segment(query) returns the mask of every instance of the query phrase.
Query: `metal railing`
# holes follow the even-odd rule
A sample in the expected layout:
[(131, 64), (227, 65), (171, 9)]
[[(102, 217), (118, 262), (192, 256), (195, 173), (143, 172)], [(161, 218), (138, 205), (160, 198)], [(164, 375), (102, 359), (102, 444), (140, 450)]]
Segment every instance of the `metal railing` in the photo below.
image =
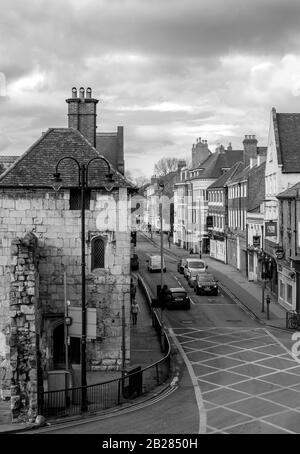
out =
[[(97, 384), (87, 386), (87, 413), (91, 413), (115, 407), (147, 393), (165, 382), (170, 377), (170, 363), (171, 347), (169, 339), (164, 329), (157, 313), (151, 306), (151, 298), (146, 287), (139, 275), (139, 283), (146, 298), (149, 311), (152, 315), (153, 326), (157, 333), (161, 347), (164, 356), (158, 361), (144, 368), (136, 367), (130, 374), (130, 371), (120, 378)], [(44, 392), (40, 394), (40, 413), (48, 419), (79, 415), (81, 414), (81, 409), (82, 387), (71, 388)]]

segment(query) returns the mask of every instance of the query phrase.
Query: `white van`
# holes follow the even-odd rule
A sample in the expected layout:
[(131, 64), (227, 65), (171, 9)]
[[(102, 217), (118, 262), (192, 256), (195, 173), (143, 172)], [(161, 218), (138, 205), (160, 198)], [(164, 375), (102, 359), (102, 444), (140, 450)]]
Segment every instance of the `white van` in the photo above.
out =
[(207, 269), (207, 265), (206, 265), (204, 260), (196, 258), (189, 258), (186, 260), (186, 264), (184, 270), (184, 275), (185, 277), (188, 281), (189, 285), (193, 286), (193, 282), (196, 278), (197, 274), (204, 273), (205, 273)]
[[(148, 265), (147, 268), (149, 272), (157, 271), (161, 271), (161, 256), (159, 255), (151, 255), (147, 261)], [(163, 272), (166, 272), (166, 267), (164, 257), (163, 260)]]

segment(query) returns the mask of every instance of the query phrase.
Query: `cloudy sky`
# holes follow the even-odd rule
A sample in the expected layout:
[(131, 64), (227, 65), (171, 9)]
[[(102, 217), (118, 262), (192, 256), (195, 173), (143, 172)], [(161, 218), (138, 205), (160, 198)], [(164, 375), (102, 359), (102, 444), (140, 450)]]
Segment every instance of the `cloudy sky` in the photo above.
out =
[(94, 96), (102, 100), (98, 105), (98, 131), (115, 131), (118, 125), (124, 125), (126, 167), (136, 175), (151, 175), (155, 164), (162, 156), (188, 157), (193, 143), (200, 137), (207, 140), (212, 152), (219, 142), (226, 146), (230, 140), (235, 148), (241, 148), (244, 134), (256, 134), (261, 146), (265, 145), (268, 133), (270, 110), (274, 106), (278, 112), (300, 112), (300, 0), (172, 0), (32, 0), (0, 0), (0, 96), (0, 154), (22, 154), (48, 127), (67, 126), (67, 105), (64, 100), (71, 96), (71, 87), (92, 87)]

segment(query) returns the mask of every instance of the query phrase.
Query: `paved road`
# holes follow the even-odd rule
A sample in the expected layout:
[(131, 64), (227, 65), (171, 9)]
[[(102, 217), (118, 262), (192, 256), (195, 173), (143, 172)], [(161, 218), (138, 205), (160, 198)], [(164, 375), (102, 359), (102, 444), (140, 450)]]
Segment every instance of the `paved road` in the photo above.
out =
[[(99, 421), (91, 422), (73, 427), (56, 429), (54, 433), (137, 434), (181, 434), (205, 432), (210, 433), (300, 433), (300, 366), (289, 353), (291, 346), (290, 334), (279, 330), (266, 329), (252, 319), (232, 301), (222, 293), (215, 297), (197, 296), (188, 286), (183, 276), (177, 273), (177, 262), (174, 257), (166, 254), (167, 273), (163, 276), (169, 287), (182, 285), (189, 291), (193, 302), (190, 310), (164, 311), (164, 323), (181, 350), (187, 366), (176, 391), (169, 396), (140, 410)], [(149, 273), (146, 268), (146, 253), (159, 253), (158, 248), (143, 237), (138, 238), (138, 251), (140, 259), (140, 271), (154, 295), (158, 284), (160, 284), (160, 274)]]
[[(215, 297), (196, 296), (183, 277), (176, 272), (177, 261), (166, 253), (167, 272), (164, 276), (165, 283), (170, 286), (178, 286), (178, 282), (189, 291), (193, 301), (191, 311), (166, 311), (164, 315), (166, 324), (175, 334), (183, 349), (197, 379), (206, 412), (206, 433), (300, 433), (300, 366), (290, 354), (291, 344), (291, 334), (278, 330), (265, 329), (222, 293)], [(145, 269), (145, 252), (151, 253), (159, 250), (145, 239), (140, 238), (140, 253), (142, 264), (142, 272), (148, 285), (155, 292), (156, 284), (160, 284), (160, 275), (150, 274)]]

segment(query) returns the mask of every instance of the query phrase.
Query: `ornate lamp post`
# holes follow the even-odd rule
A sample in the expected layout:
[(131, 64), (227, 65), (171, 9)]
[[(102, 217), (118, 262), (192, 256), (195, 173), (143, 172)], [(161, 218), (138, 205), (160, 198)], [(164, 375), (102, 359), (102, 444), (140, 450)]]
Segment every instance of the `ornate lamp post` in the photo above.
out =
[(111, 172), (111, 167), (108, 161), (103, 157), (96, 157), (89, 160), (87, 164), (80, 164), (78, 160), (71, 156), (66, 156), (57, 161), (55, 173), (53, 174), (55, 183), (62, 183), (58, 169), (61, 162), (68, 159), (74, 161), (78, 168), (78, 187), (81, 191), (81, 265), (82, 287), (82, 298), (81, 302), (82, 316), (81, 350), (81, 411), (84, 412), (87, 410), (87, 389), (86, 366), (86, 339), (87, 335), (86, 328), (86, 305), (85, 282), (85, 269), (86, 265), (85, 258), (85, 194), (88, 189), (88, 170), (90, 163), (96, 160), (101, 160), (106, 163), (108, 170), (107, 178), (111, 183), (113, 180), (113, 175)]

